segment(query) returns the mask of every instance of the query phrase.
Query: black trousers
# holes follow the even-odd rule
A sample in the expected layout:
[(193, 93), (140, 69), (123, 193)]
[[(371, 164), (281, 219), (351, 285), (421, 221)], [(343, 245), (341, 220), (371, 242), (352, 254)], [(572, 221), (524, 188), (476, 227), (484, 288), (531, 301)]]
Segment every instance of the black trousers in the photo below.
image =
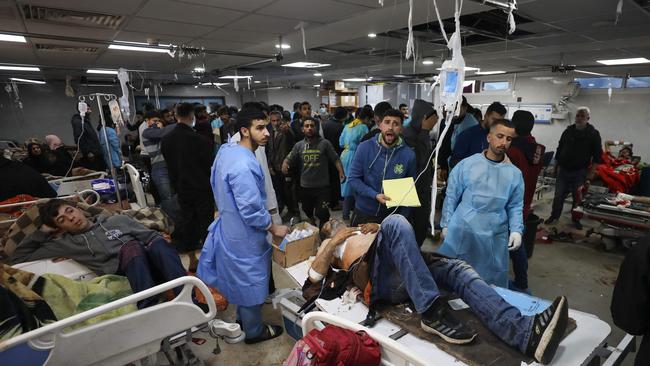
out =
[(276, 196), (278, 207), (278, 213), (282, 212), (285, 206), (285, 177), (280, 171), (276, 171), (274, 175), (271, 175), (271, 179), (272, 183)]
[(410, 221), (413, 227), (415, 234), (417, 244), (421, 247), (428, 234), (426, 233), (430, 232), (430, 225), (429, 221), (431, 210), (431, 193), (423, 192), (418, 194), (421, 205), (421, 207), (416, 207), (411, 209), (411, 214)]
[(178, 196), (178, 202), (180, 209), (178, 221), (175, 224), (175, 229), (172, 235), (172, 242), (180, 253), (191, 251), (202, 248), (203, 242), (207, 235), (208, 228), (214, 218), (214, 200), (212, 195), (195, 195), (190, 197), (184, 196)]
[(334, 207), (340, 204), (342, 199), (341, 196), (341, 187), (338, 172), (334, 164), (329, 163), (330, 189), (330, 207)]
[(302, 209), (306, 216), (313, 219), (315, 215), (319, 220), (319, 227), (329, 220), (330, 216), (329, 206), (330, 196), (330, 191), (329, 187), (310, 188), (300, 187), (300, 200), (302, 204)]

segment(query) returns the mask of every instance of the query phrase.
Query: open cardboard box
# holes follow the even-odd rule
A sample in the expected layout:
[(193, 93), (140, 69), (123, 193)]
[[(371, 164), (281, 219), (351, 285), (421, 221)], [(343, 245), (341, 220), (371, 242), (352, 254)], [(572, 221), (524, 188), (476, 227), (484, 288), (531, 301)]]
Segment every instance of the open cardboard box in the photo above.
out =
[(294, 226), (292, 230), (298, 229), (302, 230), (306, 229), (310, 229), (314, 232), (311, 236), (298, 240), (287, 243), (284, 252), (279, 248), (283, 238), (273, 237), (273, 260), (284, 268), (290, 267), (307, 259), (311, 256), (315, 255), (319, 241), (319, 229), (305, 221)]

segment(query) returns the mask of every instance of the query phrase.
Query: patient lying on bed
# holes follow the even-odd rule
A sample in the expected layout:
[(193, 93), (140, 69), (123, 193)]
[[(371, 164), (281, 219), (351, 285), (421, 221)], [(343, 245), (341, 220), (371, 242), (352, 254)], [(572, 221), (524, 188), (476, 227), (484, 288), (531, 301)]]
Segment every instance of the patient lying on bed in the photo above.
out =
[(458, 294), (482, 322), (503, 341), (545, 365), (552, 360), (567, 325), (568, 317), (568, 303), (565, 297), (558, 297), (548, 309), (533, 317), (523, 316), (518, 309), (509, 304), (478, 276), (472, 267), (463, 261), (436, 254), (421, 254), (410, 223), (401, 215), (392, 215), (385, 219), (381, 225), (367, 223), (359, 228), (347, 228), (341, 221), (331, 220), (322, 227), (321, 234), (329, 238), (324, 240), (309, 271), (309, 276), (303, 287), (303, 297), (312, 302), (317, 298), (332, 299), (341, 295), (349, 287), (355, 286), (364, 291), (365, 302), (371, 305), (381, 301), (397, 304), (411, 301), (421, 316), (421, 326), (425, 331), (439, 336), (448, 342), (457, 344), (470, 343), (476, 336), (475, 331), (461, 323), (452, 315), (447, 302), (441, 299), (438, 285)]
[[(12, 263), (19, 263), (54, 257), (66, 257), (79, 262), (99, 275), (108, 274), (126, 275), (134, 293), (153, 287), (157, 284), (185, 276), (186, 272), (175, 249), (155, 231), (147, 228), (126, 215), (100, 215), (90, 219), (72, 202), (53, 198), (38, 208), (43, 224), (40, 229), (21, 241), (10, 259)], [(149, 298), (138, 302), (138, 309), (154, 305), (158, 302), (158, 298)]]

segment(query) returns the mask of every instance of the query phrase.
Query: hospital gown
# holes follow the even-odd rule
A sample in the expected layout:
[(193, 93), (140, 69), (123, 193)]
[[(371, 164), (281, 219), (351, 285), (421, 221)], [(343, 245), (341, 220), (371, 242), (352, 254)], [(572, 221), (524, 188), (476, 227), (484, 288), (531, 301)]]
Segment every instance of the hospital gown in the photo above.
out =
[(486, 282), (503, 287), (508, 287), (508, 245), (509, 233), (516, 232), (523, 233), (523, 218), (522, 214), (524, 186), (521, 172), (506, 157), (504, 161), (499, 163), (488, 160), (483, 153), (478, 153), (461, 161), (452, 171), (449, 178), (440, 225), (447, 228), (447, 234), (438, 252), (448, 256), (462, 259), (471, 264)]
[[(339, 139), (339, 143), (342, 148), (344, 148), (340, 158), (344, 171), (345, 177), (349, 176), (350, 170), (355, 152), (362, 138), (368, 131), (368, 127), (358, 119), (355, 119), (344, 127), (344, 128)], [(349, 185), (347, 180), (341, 184), (341, 193), (342, 197), (352, 196), (353, 193)]]
[(216, 287), (233, 305), (252, 306), (262, 304), (268, 294), (271, 259), (271, 246), (266, 239), (267, 229), (271, 224), (271, 217), (266, 206), (265, 180), (262, 168), (251, 151), (233, 142), (222, 146), (212, 168), (211, 182), (215, 199), (219, 210), (219, 217), (210, 225), (208, 236), (205, 241), (199, 262), (197, 274), (206, 284)]

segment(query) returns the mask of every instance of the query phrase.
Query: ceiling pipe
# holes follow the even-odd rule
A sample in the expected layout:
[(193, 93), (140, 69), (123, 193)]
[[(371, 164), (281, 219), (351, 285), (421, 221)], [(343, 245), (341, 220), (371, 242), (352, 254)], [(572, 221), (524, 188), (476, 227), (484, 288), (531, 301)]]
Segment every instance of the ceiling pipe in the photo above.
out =
[[(62, 36), (49, 34), (33, 33), (0, 31), (0, 33), (35, 38), (72, 42), (93, 44), (108, 45), (116, 44), (128, 46), (135, 46), (131, 43), (122, 43), (118, 41), (110, 41), (78, 37)], [(257, 54), (233, 51), (210, 49), (203, 49), (200, 51), (210, 55), (221, 55), (243, 57), (268, 59), (269, 58), (277, 58), (279, 55)], [(157, 49), (163, 49), (167, 50), (168, 48), (157, 46), (159, 45), (138, 44), (137, 47)], [(175, 46), (182, 47), (179, 45), (173, 45)]]

